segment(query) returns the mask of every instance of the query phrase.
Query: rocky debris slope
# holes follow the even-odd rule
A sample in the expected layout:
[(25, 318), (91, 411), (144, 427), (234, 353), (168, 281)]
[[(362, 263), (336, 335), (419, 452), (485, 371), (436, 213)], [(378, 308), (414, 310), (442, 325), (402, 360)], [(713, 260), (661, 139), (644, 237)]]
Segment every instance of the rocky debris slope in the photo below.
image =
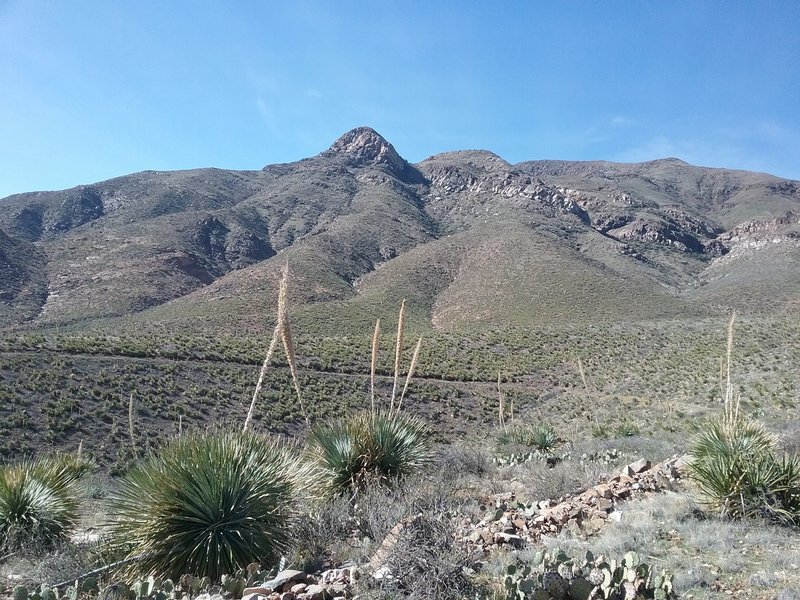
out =
[(536, 543), (544, 535), (556, 535), (563, 529), (568, 529), (582, 535), (591, 535), (598, 532), (608, 521), (619, 521), (622, 513), (621, 503), (636, 496), (671, 489), (676, 481), (680, 479), (680, 472), (685, 464), (684, 459), (676, 457), (655, 465), (644, 458), (629, 464), (620, 472), (591, 488), (559, 500), (546, 500), (527, 505), (516, 501), (514, 494), (502, 494), (489, 499), (492, 504), (483, 520), (476, 523), (462, 523), (458, 535), (467, 543), (486, 554), (501, 546), (520, 548), (527, 544)]
[[(546, 500), (527, 505), (516, 501), (514, 494), (501, 494), (487, 499), (488, 511), (484, 519), (476, 522), (454, 518), (454, 538), (469, 549), (479, 561), (501, 548), (515, 550), (539, 542), (542, 536), (553, 536), (565, 529), (587, 536), (595, 534), (609, 521), (619, 521), (624, 510), (622, 503), (635, 497), (672, 489), (681, 478), (681, 471), (686, 463), (684, 458), (674, 457), (654, 465), (646, 458), (632, 462), (617, 473), (591, 488), (556, 500)], [(397, 523), (384, 539), (368, 563), (360, 568), (353, 566), (327, 570), (315, 575), (296, 570), (284, 570), (271, 579), (244, 589), (241, 595), (242, 600), (343, 600), (355, 597), (355, 584), (363, 573), (374, 579), (392, 579), (391, 566), (391, 554), (407, 529), (423, 515), (418, 515)], [(222, 596), (216, 597), (205, 593), (195, 600), (222, 600)]]

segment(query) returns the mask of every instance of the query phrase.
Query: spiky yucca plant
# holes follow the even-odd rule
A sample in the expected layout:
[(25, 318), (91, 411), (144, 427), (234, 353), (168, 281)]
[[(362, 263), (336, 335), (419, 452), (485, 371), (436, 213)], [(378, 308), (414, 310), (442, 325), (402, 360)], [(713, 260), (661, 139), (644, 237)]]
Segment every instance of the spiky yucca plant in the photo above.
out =
[(128, 569), (138, 574), (148, 574), (175, 578), (187, 573), (216, 579), (254, 562), (273, 561), (286, 546), (289, 534), (288, 526), (295, 498), (295, 482), (304, 475), (302, 469), (283, 447), (257, 433), (227, 433), (191, 434), (177, 439), (128, 474), (110, 500), (110, 533), (117, 546), (125, 549), (130, 558), (138, 557)]
[(740, 415), (737, 410), (726, 410), (725, 414), (702, 425), (690, 448), (693, 460), (689, 467), (690, 476), (698, 485), (710, 506), (724, 516), (737, 517), (760, 515), (779, 520), (800, 523), (800, 462), (793, 456), (778, 456), (774, 437), (759, 423)]
[(534, 448), (540, 452), (545, 453), (551, 452), (558, 444), (558, 438), (554, 429), (549, 424), (540, 424), (533, 426), (519, 424), (515, 424), (502, 431), (497, 437), (497, 442), (498, 446), (506, 446), (514, 444), (522, 445), (530, 448)]
[(320, 472), (320, 481), (324, 482), (319, 495), (332, 496), (358, 493), (370, 483), (386, 485), (402, 478), (428, 465), (432, 459), (430, 443), (431, 435), (429, 427), (417, 417), (403, 413), (381, 410), (364, 412), (330, 423), (319, 424), (312, 429), (309, 439), (309, 451), (312, 461)]
[(76, 483), (83, 471), (75, 462), (60, 456), (0, 467), (0, 549), (12, 552), (23, 547), (34, 548), (45, 547), (65, 538), (77, 523), (79, 495)]

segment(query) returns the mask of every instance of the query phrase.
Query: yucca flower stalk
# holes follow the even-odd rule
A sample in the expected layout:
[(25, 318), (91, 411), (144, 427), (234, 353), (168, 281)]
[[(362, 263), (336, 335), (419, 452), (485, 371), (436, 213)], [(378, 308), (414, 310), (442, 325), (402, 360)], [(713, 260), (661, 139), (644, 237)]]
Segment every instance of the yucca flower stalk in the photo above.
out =
[(405, 298), (401, 302), (401, 306), (399, 311), (398, 320), (395, 351), (394, 374), (393, 386), (390, 403), (390, 412), (394, 410), (395, 401), (397, 392), (402, 352), (405, 316)]
[(372, 339), (371, 352), (370, 377), (370, 389), (371, 409), (374, 414), (375, 410), (375, 381), (380, 333), (380, 319), (377, 319)]
[(418, 340), (414, 350), (409, 368), (401, 394), (397, 407), (397, 411), (400, 411), (408, 388), (414, 374), (417, 364), (422, 342), (422, 336)]
[(278, 341), (282, 341), (299, 405), (307, 425), (311, 424), (309, 416), (305, 409), (298, 377), (296, 356), (288, 312), (288, 286), (289, 270), (288, 263), (283, 267), (279, 285), (277, 315), (277, 322), (264, 360), (261, 367), (253, 396), (245, 421), (243, 430), (247, 432), (251, 424), (258, 396), (262, 387), (267, 369), (277, 348)]

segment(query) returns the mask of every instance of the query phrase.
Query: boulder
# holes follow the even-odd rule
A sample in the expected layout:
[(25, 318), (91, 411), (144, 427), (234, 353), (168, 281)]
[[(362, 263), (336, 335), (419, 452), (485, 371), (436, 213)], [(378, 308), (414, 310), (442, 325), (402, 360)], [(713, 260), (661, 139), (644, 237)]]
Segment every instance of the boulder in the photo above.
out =
[(634, 474), (638, 474), (643, 472), (649, 470), (651, 466), (651, 461), (644, 459), (640, 459), (628, 465), (628, 467)]
[(306, 574), (302, 571), (294, 570), (282, 570), (274, 579), (263, 583), (264, 587), (268, 588), (274, 591), (281, 591), (284, 585), (289, 584), (305, 582), (306, 578)]

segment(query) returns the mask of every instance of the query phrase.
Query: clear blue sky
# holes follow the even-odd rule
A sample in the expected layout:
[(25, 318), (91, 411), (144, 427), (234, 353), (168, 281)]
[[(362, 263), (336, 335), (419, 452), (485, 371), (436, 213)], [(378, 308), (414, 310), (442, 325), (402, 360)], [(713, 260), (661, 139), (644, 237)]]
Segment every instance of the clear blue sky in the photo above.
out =
[(314, 155), (328, 147), (341, 133), (361, 124), (375, 127), (411, 162), (448, 149), (487, 148), (512, 162), (538, 158), (637, 161), (674, 156), (695, 164), (759, 170), (800, 180), (800, 1), (742, 1), (426, 2), (266, 1), (0, 0), (0, 197), (16, 192), (69, 187), (146, 169), (162, 170), (212, 166), (246, 170)]

